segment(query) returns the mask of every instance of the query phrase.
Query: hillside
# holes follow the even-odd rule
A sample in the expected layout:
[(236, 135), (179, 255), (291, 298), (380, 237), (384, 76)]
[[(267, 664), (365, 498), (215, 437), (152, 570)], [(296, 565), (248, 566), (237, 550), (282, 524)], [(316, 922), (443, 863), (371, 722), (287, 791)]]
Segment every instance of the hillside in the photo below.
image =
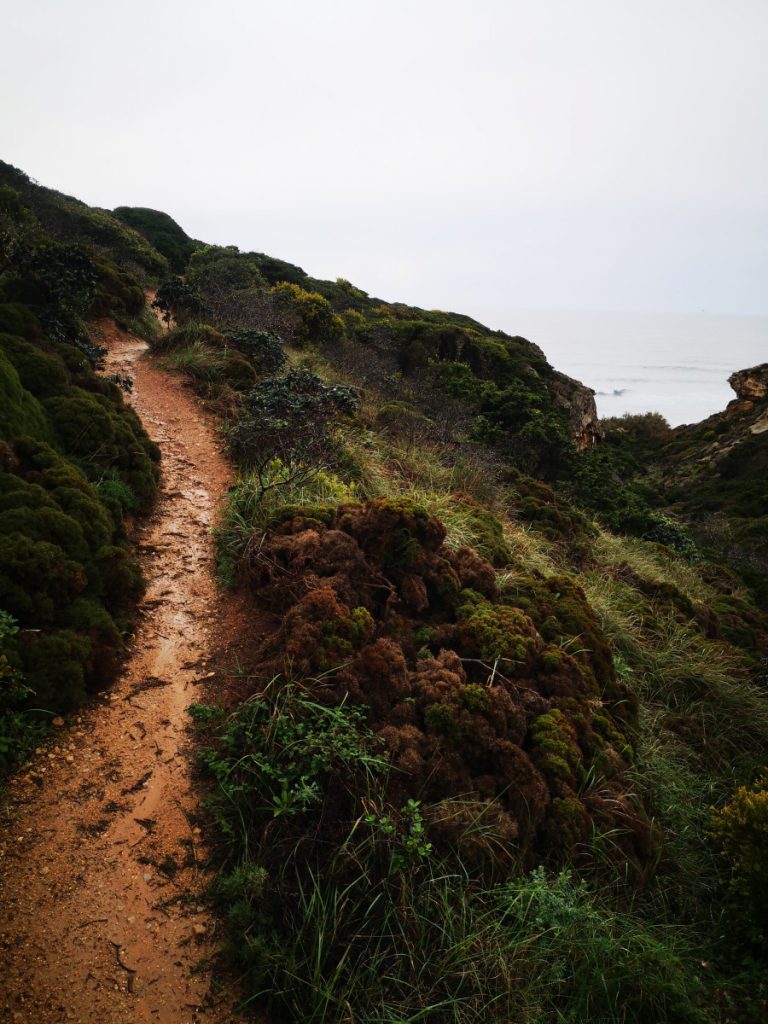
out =
[[(232, 647), (205, 642), (215, 670), (189, 708), (199, 772), (190, 800), (205, 798), (206, 863), (181, 867), (216, 873), (208, 895), (222, 925), (225, 986), (262, 1020), (337, 1023), (344, 1021), (745, 1022), (767, 1012), (765, 864), (768, 621), (765, 615), (765, 366), (734, 376), (737, 399), (721, 416), (673, 432), (654, 415), (599, 423), (590, 389), (556, 371), (536, 345), (456, 314), (379, 301), (345, 280), (319, 281), (281, 259), (193, 241), (169, 217), (154, 210), (94, 211), (2, 165), (0, 311), (6, 399), (1, 406), (0, 596), (5, 754), (15, 763), (37, 742), (46, 712), (69, 712), (116, 674), (142, 590), (131, 533), (153, 505), (159, 452), (124, 399), (132, 384), (95, 344), (105, 331), (112, 349), (149, 342), (151, 362), (132, 365), (133, 400), (162, 435), (163, 464), (185, 492), (179, 448), (184, 419), (216, 423), (234, 475), (216, 531), (218, 631)], [(164, 583), (141, 609), (180, 645), (201, 614)], [(141, 971), (132, 967), (113, 1004), (104, 995), (104, 1020), (153, 1005)], [(173, 419), (147, 396), (149, 374), (197, 398)], [(191, 702), (183, 658), (141, 700)], [(226, 485), (197, 461), (193, 444), (182, 456), (213, 503)], [(130, 692), (144, 633), (131, 640), (116, 693)], [(114, 905), (89, 897), (98, 869), (77, 895), (109, 929)], [(42, 806), (48, 791), (34, 759), (22, 769)], [(154, 761), (146, 718), (131, 764)], [(90, 709), (89, 729), (111, 728), (110, 707)], [(190, 906), (202, 898), (182, 870), (178, 889)], [(161, 800), (151, 823), (161, 836), (169, 810)], [(168, 1022), (186, 1020), (182, 1005), (164, 1009)], [(145, 289), (164, 325), (147, 315)], [(164, 840), (146, 863), (158, 871)], [(106, 850), (120, 830), (106, 822)], [(128, 929), (118, 951), (140, 940)]]

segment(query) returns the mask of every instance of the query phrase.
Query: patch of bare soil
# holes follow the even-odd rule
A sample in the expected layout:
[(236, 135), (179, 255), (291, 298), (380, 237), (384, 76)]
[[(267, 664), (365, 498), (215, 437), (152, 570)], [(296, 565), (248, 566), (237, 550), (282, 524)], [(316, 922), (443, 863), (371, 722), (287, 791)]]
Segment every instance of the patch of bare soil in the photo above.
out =
[(105, 326), (109, 348), (108, 370), (134, 377), (133, 402), (146, 428), (163, 450), (163, 490), (152, 518), (137, 532), (148, 588), (127, 662), (118, 683), (60, 729), (16, 779), (0, 827), (0, 1020), (25, 1024), (73, 1021), (80, 1024), (232, 1022), (231, 999), (213, 992), (208, 962), (217, 944), (216, 925), (202, 902), (210, 870), (196, 812), (200, 795), (193, 782), (187, 734), (189, 704), (202, 697), (205, 686), (217, 685), (220, 666), (234, 664), (246, 620), (237, 599), (216, 590), (212, 533), (220, 500), (231, 483), (231, 473), (210, 422), (181, 380), (162, 373), (143, 357), (145, 342)]

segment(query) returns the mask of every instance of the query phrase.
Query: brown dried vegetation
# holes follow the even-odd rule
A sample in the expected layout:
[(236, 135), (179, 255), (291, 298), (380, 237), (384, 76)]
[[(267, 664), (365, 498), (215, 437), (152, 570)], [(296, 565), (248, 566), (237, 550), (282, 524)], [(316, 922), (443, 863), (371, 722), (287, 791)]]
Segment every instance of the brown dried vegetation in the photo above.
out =
[(532, 583), (517, 595), (500, 593), (492, 566), (469, 548), (447, 549), (443, 525), (410, 500), (382, 499), (321, 510), (310, 517), (291, 511), (247, 558), (243, 570), (257, 598), (283, 617), (279, 630), (263, 644), (259, 658), (263, 672), (308, 680), (316, 699), (332, 705), (346, 700), (368, 707), (371, 727), (384, 742), (394, 768), (389, 783), (392, 806), (414, 797), (433, 809), (426, 814), (433, 843), (461, 848), (462, 856), (500, 869), (546, 857), (576, 856), (593, 829), (619, 831), (624, 856), (642, 861), (651, 853), (652, 835), (641, 809), (633, 804), (624, 775), (632, 760), (637, 709), (616, 677), (609, 649), (582, 591), (567, 578)]

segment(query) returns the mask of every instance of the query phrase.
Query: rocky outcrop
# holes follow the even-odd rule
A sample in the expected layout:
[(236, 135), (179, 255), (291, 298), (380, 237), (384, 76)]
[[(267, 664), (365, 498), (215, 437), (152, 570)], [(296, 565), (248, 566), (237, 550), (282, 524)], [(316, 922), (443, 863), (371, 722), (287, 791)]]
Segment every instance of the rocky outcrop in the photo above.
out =
[(728, 379), (728, 383), (736, 393), (738, 400), (753, 402), (764, 400), (768, 397), (768, 363), (763, 363), (755, 367), (734, 372)]
[(593, 447), (604, 439), (604, 433), (599, 423), (594, 396), (595, 392), (579, 381), (560, 372), (555, 372), (551, 386), (556, 406), (566, 419), (572, 438), (581, 451)]

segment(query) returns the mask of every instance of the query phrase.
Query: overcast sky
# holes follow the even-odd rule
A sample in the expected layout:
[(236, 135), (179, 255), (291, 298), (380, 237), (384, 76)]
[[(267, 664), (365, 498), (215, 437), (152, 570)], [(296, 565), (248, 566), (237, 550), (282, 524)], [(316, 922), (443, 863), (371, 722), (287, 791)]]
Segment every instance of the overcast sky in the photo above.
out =
[(201, 3), (196, 0), (4, 0), (0, 98), (1, 156), (42, 182), (99, 206), (142, 205), (167, 210), (195, 237), (278, 255), (321, 277), (343, 276), (382, 298), (476, 313), (524, 307), (768, 313), (768, 0), (229, 0)]

